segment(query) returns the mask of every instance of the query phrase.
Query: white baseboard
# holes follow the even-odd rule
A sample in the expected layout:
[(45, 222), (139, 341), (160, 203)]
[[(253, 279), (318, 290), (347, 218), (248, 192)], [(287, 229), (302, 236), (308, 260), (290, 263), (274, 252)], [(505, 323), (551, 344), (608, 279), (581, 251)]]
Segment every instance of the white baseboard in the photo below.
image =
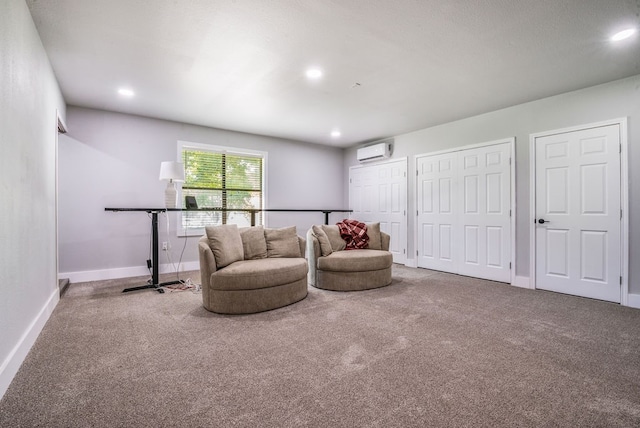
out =
[(640, 309), (640, 294), (628, 294), (628, 297), (627, 306), (634, 308)]
[(5, 393), (27, 355), (59, 301), (59, 289), (56, 287), (43, 307), (35, 318), (27, 328), (16, 345), (11, 351), (0, 367), (0, 400)]
[[(522, 276), (515, 276), (515, 281), (511, 284), (514, 286), (533, 289), (530, 283), (530, 278)], [(640, 294), (628, 294), (627, 299), (627, 304), (624, 306), (640, 309)]]
[[(68, 278), (71, 283), (105, 280), (150, 275), (149, 270), (146, 266), (129, 267), (89, 271), (67, 272), (61, 272), (58, 278)], [(199, 261), (193, 261), (191, 262), (185, 262), (180, 265), (180, 272), (196, 270), (199, 270)], [(162, 274), (175, 272), (173, 265), (169, 264), (159, 265), (159, 273)]]
[(515, 275), (514, 281), (511, 285), (518, 287), (530, 289), (531, 288), (530, 279), (529, 277), (519, 276)]

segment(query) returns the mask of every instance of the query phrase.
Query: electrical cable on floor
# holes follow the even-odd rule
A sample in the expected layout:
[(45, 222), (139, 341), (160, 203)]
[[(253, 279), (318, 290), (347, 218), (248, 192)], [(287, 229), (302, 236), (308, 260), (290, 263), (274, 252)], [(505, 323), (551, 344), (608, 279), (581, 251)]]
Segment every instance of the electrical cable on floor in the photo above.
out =
[(181, 281), (179, 275), (179, 270), (182, 263), (182, 261), (188, 238), (188, 237), (185, 232), (184, 239), (183, 248), (182, 248), (180, 256), (178, 263), (178, 267), (176, 270), (176, 277), (178, 281)]
[[(177, 267), (172, 259), (171, 255), (171, 251), (170, 251), (172, 247), (171, 242), (170, 225), (170, 221), (168, 212), (165, 212), (166, 218), (167, 240), (167, 244), (166, 255), (169, 262), (173, 270), (176, 274), (177, 280), (180, 281), (179, 274), (179, 269), (182, 258), (181, 254), (180, 260)], [(184, 246), (183, 251), (184, 253)], [(186, 241), (185, 244), (186, 247)]]
[(190, 278), (185, 279), (187, 280), (180, 280), (180, 282), (181, 283), (168, 285), (163, 288), (165, 288), (169, 290), (169, 292), (180, 291), (194, 290), (195, 291), (200, 288), (199, 287), (199, 286), (193, 283)]
[(167, 235), (167, 241), (168, 243), (166, 252), (166, 256), (176, 275), (176, 279), (179, 283), (164, 287), (172, 292), (175, 291), (181, 291), (192, 290), (195, 292), (199, 292), (201, 288), (200, 284), (194, 284), (189, 277), (185, 281), (180, 278), (179, 271), (182, 261), (188, 238), (187, 234), (185, 233), (183, 246), (177, 266), (173, 261), (171, 256), (170, 221), (168, 213), (165, 211)]

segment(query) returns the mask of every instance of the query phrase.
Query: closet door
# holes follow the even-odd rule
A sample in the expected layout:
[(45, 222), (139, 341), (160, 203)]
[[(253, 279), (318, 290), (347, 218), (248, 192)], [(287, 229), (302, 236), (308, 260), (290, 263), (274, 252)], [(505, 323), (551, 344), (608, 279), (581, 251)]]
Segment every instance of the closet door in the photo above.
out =
[(406, 260), (407, 233), (406, 228), (406, 209), (407, 179), (406, 174), (407, 164), (406, 158), (401, 160), (385, 162), (377, 164), (359, 166), (350, 168), (349, 193), (350, 207), (353, 211), (350, 217), (365, 222), (380, 222), (380, 229), (391, 236), (389, 251), (393, 254), (394, 262), (404, 264)]
[(457, 153), (449, 153), (441, 155), (421, 157), (417, 158), (417, 180), (418, 208), (417, 229), (418, 233), (417, 264), (420, 267), (457, 273), (459, 261), (454, 255), (456, 247), (454, 242), (456, 223), (456, 214), (458, 210), (456, 197), (457, 191), (456, 169)]
[(606, 126), (591, 127), (580, 130), (536, 137), (534, 141), (535, 161), (535, 281), (536, 288), (620, 303), (621, 299), (622, 220), (621, 201), (621, 140), (619, 123)]
[(419, 267), (505, 282), (511, 282), (511, 159), (511, 142), (477, 147), (434, 155), (417, 156), (416, 160), (417, 172), (417, 263)]
[(466, 150), (458, 153), (458, 172), (460, 209), (458, 217), (460, 235), (456, 241), (461, 247), (459, 253), (459, 274), (505, 282), (510, 282), (511, 235), (510, 202), (510, 144), (503, 144)]
[(373, 190), (373, 178), (376, 170), (371, 169), (354, 167), (350, 169), (349, 186), (349, 209), (354, 210), (349, 217), (356, 219), (371, 218), (373, 207), (373, 198), (374, 194)]

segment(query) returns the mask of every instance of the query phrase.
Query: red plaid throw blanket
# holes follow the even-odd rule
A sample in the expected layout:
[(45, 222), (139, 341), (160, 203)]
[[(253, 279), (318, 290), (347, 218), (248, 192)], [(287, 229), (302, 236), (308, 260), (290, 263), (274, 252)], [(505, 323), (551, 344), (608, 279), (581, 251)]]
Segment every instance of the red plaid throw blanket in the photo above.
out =
[(365, 223), (350, 219), (345, 219), (341, 222), (336, 223), (339, 228), (341, 236), (346, 243), (346, 250), (359, 249), (363, 249), (368, 247), (368, 242), (369, 238), (367, 234), (367, 227)]

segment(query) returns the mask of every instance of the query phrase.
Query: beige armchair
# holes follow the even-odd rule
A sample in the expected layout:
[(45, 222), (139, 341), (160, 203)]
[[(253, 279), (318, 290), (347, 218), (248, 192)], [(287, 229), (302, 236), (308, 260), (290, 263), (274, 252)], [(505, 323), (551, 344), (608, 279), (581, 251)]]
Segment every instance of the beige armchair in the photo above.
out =
[(295, 227), (279, 229), (265, 229), (261, 226), (238, 229), (235, 225), (206, 227), (207, 234), (199, 240), (199, 250), (203, 305), (209, 311), (225, 314), (245, 314), (265, 311), (285, 306), (299, 301), (307, 297), (307, 280), (308, 266), (304, 257), (305, 251), (305, 240), (296, 234)]
[(371, 248), (365, 249), (345, 250), (345, 244), (336, 225), (314, 225), (307, 233), (307, 257), (309, 265), (309, 284), (317, 288), (338, 291), (352, 291), (376, 288), (389, 285), (392, 281), (392, 270), (393, 258), (389, 250), (390, 236), (379, 229), (379, 223), (367, 224)]

